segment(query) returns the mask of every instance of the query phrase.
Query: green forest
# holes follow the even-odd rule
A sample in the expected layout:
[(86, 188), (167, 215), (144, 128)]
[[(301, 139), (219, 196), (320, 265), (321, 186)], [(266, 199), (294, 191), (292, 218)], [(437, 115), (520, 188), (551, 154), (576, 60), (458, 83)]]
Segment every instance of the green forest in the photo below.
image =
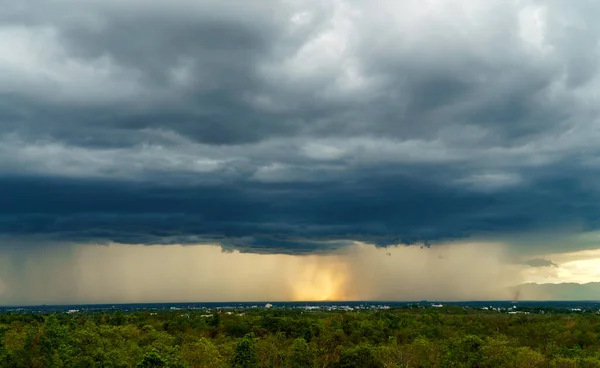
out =
[(261, 308), (238, 310), (180, 310), (120, 312), (116, 311), (45, 314), (8, 312), (0, 313), (0, 367), (228, 367), (330, 367), (334, 368), (373, 367), (600, 367), (600, 316), (592, 312), (582, 313), (551, 312), (524, 314), (511, 314), (454, 307), (438, 308), (403, 308), (384, 310), (352, 311), (310, 311), (293, 309)]

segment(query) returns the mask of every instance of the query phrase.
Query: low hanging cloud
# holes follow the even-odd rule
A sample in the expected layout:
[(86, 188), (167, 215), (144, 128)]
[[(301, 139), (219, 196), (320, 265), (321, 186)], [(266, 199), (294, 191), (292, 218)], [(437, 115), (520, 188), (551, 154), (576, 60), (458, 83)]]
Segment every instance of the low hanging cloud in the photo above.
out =
[[(449, 2), (393, 1), (234, 1), (235, 5), (209, 0), (129, 1), (63, 0), (57, 2), (0, 0), (0, 43), (7, 46), (0, 50), (0, 228), (1, 246), (26, 242), (46, 243), (221, 244), (225, 249), (251, 253), (306, 254), (329, 253), (358, 241), (383, 246), (474, 238), (499, 238), (566, 228), (591, 233), (600, 229), (599, 120), (597, 104), (600, 27), (594, 16), (600, 9), (594, 1), (499, 1), (454, 0)], [(574, 242), (551, 245), (552, 251), (586, 249), (591, 245)]]
[(528, 260), (524, 263), (527, 265), (531, 267), (550, 267), (555, 268), (559, 267), (558, 265), (553, 262), (549, 260), (537, 258), (535, 259)]

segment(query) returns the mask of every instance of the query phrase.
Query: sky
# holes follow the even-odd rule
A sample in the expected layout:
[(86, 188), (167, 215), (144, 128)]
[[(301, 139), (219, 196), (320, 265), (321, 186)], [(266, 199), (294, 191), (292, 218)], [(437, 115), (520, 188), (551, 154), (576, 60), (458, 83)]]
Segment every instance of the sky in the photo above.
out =
[(600, 25), (596, 20), (600, 5), (597, 1), (535, 0), (368, 0), (159, 0), (150, 2), (139, 0), (0, 0), (0, 300), (0, 304), (91, 301), (367, 299), (447, 299), (506, 298), (504, 286), (530, 282), (600, 282)]

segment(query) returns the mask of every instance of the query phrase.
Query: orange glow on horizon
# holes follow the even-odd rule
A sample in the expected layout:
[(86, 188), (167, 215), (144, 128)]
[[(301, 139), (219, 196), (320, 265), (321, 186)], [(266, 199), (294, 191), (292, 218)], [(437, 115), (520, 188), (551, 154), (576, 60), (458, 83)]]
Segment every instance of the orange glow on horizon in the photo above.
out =
[(307, 264), (292, 282), (292, 297), (294, 301), (327, 301), (344, 300), (349, 297), (346, 292), (347, 287), (347, 266), (340, 262), (318, 262)]

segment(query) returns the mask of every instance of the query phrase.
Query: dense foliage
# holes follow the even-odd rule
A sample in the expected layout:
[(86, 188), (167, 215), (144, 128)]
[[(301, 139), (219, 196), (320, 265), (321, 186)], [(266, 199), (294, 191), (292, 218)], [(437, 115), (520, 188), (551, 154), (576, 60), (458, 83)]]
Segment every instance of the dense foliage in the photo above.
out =
[(0, 313), (0, 367), (234, 367), (238, 368), (257, 367), (340, 367), (587, 367), (600, 367), (600, 316), (592, 313), (507, 314), (448, 307), (433, 309), (400, 309), (352, 312), (333, 312), (272, 309), (252, 309), (241, 311), (214, 311), (207, 316), (206, 311), (108, 312), (62, 314)]

